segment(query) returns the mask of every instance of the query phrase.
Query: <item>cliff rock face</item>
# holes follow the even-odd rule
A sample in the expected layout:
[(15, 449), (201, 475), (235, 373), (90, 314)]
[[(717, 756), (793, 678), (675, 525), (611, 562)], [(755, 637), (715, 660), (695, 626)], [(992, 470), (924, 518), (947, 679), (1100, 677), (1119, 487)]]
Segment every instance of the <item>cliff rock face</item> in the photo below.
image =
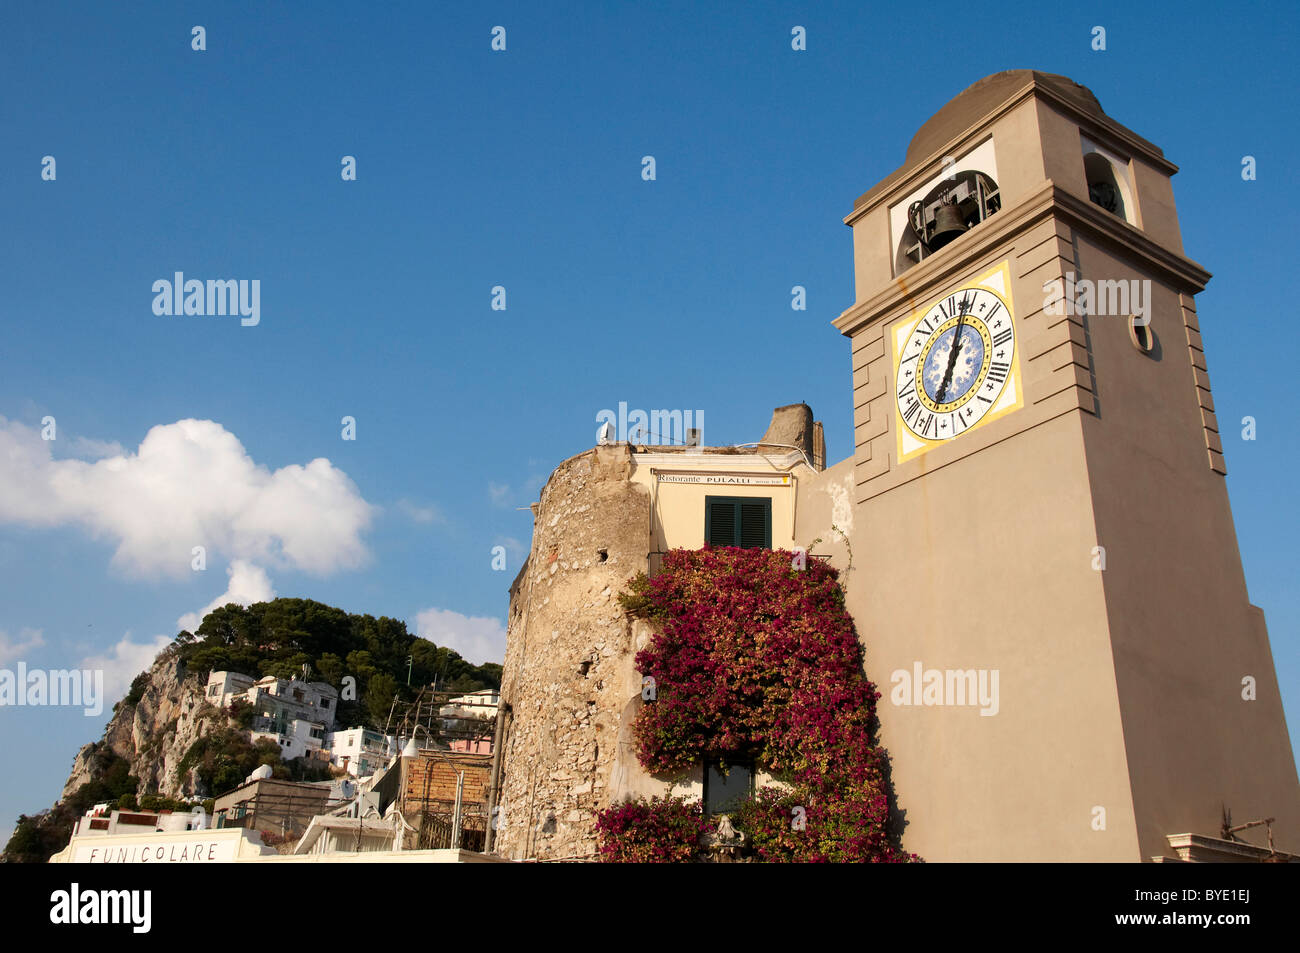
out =
[(83, 746), (74, 760), (72, 771), (60, 797), (65, 798), (94, 777), (96, 753), (107, 748), (130, 763), (130, 773), (139, 779), (139, 793), (153, 792), (166, 797), (178, 798), (212, 793), (197, 789), (192, 770), (183, 780), (177, 777), (177, 765), (196, 740), (228, 724), (228, 717), (203, 699), (205, 686), (194, 676), (188, 675), (182, 662), (170, 648), (160, 654), (147, 672), (147, 681), (139, 699), (133, 706), (123, 702), (117, 708), (101, 741)]

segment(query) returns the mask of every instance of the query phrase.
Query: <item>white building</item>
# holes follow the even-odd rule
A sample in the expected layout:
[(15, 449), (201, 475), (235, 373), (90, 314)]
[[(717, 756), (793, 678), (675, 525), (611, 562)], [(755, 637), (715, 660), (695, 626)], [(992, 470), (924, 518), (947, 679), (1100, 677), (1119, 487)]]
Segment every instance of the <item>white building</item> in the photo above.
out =
[(280, 746), (282, 759), (286, 760), (317, 755), (323, 757), (323, 753), (327, 746), (325, 740), (327, 733), (323, 724), (302, 719), (294, 719), (282, 725), (269, 718), (255, 718), (250, 737), (254, 742), (261, 739), (272, 740)]
[(294, 718), (321, 724), (328, 730), (333, 727), (339, 694), (333, 686), (323, 682), (304, 682), (297, 679), (284, 679), (273, 676), (267, 676), (256, 681), (245, 693), (244, 698), (262, 714), (277, 718), (285, 723)]
[(251, 727), (253, 740), (265, 738), (275, 741), (280, 747), (282, 756), (285, 760), (310, 756), (327, 747), (325, 737), (333, 726), (338, 700), (338, 691), (325, 682), (312, 682), (268, 676), (255, 680), (250, 676), (232, 672), (215, 671), (210, 674), (205, 698), (212, 704), (225, 709), (238, 700), (251, 704), (255, 713)]
[(325, 747), (329, 750), (331, 763), (347, 770), (353, 777), (367, 777), (384, 768), (397, 752), (396, 739), (374, 730), (358, 727), (329, 732), (325, 736)]
[(343, 853), (376, 852), (389, 852), (394, 850), (396, 820), (390, 821), (377, 818), (358, 818), (345, 816), (319, 815), (313, 819), (294, 849), (293, 855), (331, 855)]
[(86, 811), (83, 817), (77, 819), (73, 832), (74, 837), (110, 836), (146, 832), (171, 832), (208, 829), (211, 824), (210, 819), (199, 805), (191, 812), (125, 810), (113, 808), (103, 802)]
[(235, 672), (220, 671), (211, 673), (208, 680), (205, 699), (211, 704), (222, 709), (229, 708), (235, 698), (244, 696), (256, 680), (251, 676)]

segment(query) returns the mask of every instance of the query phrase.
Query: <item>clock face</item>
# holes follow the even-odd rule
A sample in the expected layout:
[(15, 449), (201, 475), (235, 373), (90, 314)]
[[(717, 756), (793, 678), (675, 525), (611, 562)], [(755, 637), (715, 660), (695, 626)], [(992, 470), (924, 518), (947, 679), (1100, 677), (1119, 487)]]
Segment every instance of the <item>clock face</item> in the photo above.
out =
[(895, 330), (895, 391), (899, 437), (900, 461), (955, 438), (994, 417), (1020, 406), (1015, 327), (1007, 290), (1007, 269), (1005, 263), (989, 274), (949, 292), (918, 317)]

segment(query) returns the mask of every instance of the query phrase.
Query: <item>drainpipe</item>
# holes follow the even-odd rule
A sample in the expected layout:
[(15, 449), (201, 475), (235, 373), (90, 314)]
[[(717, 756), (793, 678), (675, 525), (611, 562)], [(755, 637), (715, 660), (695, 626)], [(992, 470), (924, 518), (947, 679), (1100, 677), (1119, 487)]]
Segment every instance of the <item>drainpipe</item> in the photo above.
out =
[(484, 853), (491, 853), (494, 847), (495, 835), (495, 810), (497, 803), (502, 765), (502, 745), (505, 733), (505, 722), (510, 706), (500, 697), (494, 732), (493, 753), (487, 805), (487, 829), (485, 835)]
[(455, 799), (453, 811), (451, 845), (453, 850), (459, 850), (460, 846), (462, 814), (463, 790), (464, 772), (458, 773)]

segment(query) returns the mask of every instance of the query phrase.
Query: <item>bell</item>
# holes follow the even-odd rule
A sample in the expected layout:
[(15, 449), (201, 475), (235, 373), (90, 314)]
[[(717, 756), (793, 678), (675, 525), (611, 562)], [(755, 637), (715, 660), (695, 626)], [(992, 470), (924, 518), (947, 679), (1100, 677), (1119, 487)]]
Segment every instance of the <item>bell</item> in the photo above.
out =
[(944, 202), (936, 211), (933, 234), (927, 244), (931, 251), (936, 251), (942, 248), (968, 230), (961, 212), (955, 204)]

